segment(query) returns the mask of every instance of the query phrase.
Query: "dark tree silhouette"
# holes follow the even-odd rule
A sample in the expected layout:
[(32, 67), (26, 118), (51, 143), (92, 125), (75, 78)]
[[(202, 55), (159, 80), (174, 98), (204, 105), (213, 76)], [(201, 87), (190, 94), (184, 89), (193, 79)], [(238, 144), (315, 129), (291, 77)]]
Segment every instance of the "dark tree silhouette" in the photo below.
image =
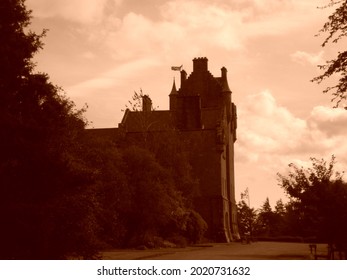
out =
[(85, 122), (82, 115), (84, 110), (76, 110), (73, 103), (67, 99), (59, 88), (50, 83), (47, 75), (34, 72), (33, 56), (43, 45), (42, 41), (45, 31), (38, 35), (27, 30), (30, 24), (31, 12), (27, 10), (23, 0), (2, 0), (0, 4), (0, 62), (1, 66), (0, 79), (0, 126), (2, 130), (0, 141), (0, 219), (2, 223), (0, 234), (0, 259), (59, 259), (71, 257), (91, 258), (96, 251), (95, 236), (96, 224), (94, 216), (95, 202), (91, 185), (92, 175), (84, 162), (79, 159), (79, 136), (84, 132)]
[(347, 227), (345, 222), (347, 218), (347, 211), (345, 206), (347, 202), (347, 185), (342, 179), (341, 173), (335, 172), (334, 169), (336, 163), (334, 155), (328, 164), (324, 159), (319, 160), (315, 158), (311, 158), (312, 167), (308, 168), (300, 168), (293, 164), (288, 165), (293, 169), (285, 176), (278, 173), (279, 184), (285, 191), (289, 195), (291, 200), (287, 209), (291, 215), (297, 220), (297, 229), (301, 231), (299, 234), (308, 237), (314, 236), (321, 241), (328, 242), (332, 244), (346, 244)]
[(254, 231), (255, 223), (257, 215), (255, 210), (253, 209), (255, 208), (250, 208), (248, 204), (243, 200), (242, 200), (238, 202), (237, 206), (238, 222), (238, 226), (240, 233), (242, 237), (247, 236), (252, 236)]
[[(326, 93), (330, 93), (333, 97), (331, 102), (336, 102), (336, 107), (338, 107), (342, 100), (346, 100), (347, 96), (347, 50), (338, 53), (337, 58), (327, 61), (325, 65), (320, 65), (319, 68), (325, 71), (323, 74), (314, 78), (312, 81), (320, 83), (327, 78), (329, 78), (334, 75), (338, 77), (339, 81), (335, 86), (328, 87), (322, 92)], [(337, 43), (346, 38), (347, 32), (347, 1), (345, 0), (335, 1), (337, 0), (331, 0), (329, 5), (323, 8), (334, 6), (338, 6), (334, 12), (329, 16), (328, 20), (320, 31), (322, 33), (328, 33), (328, 35), (321, 46), (324, 47), (329, 43)]]
[(269, 200), (269, 198), (267, 197), (260, 209), (258, 214), (257, 223), (257, 227), (258, 235), (267, 236), (273, 235), (272, 234), (272, 229), (274, 221), (274, 214), (271, 207)]

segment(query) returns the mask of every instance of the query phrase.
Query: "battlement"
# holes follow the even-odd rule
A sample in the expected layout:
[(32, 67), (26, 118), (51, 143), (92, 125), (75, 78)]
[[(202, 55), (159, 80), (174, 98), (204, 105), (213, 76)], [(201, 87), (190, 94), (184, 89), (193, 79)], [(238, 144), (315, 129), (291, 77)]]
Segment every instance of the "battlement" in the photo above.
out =
[(203, 72), (208, 71), (208, 59), (205, 57), (198, 57), (193, 59), (193, 72)]

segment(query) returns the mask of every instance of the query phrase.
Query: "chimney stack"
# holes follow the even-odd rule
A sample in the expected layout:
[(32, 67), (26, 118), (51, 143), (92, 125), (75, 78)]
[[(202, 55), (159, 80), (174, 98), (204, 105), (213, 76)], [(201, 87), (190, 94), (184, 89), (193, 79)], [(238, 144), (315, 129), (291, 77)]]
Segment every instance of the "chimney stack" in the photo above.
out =
[(143, 95), (142, 100), (142, 111), (145, 112), (150, 112), (152, 109), (152, 101), (149, 97), (148, 95)]
[(194, 58), (193, 61), (193, 72), (204, 72), (208, 71), (208, 59), (205, 57), (201, 57), (197, 58)]

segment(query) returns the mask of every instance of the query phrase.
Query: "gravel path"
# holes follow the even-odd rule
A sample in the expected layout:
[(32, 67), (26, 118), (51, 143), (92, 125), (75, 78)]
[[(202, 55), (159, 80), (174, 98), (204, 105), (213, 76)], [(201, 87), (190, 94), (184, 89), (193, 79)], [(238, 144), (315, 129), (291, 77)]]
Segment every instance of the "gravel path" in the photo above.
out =
[[(312, 259), (310, 252), (309, 245), (305, 243), (293, 243), (271, 242), (257, 242), (249, 244), (232, 243), (222, 244), (207, 244), (200, 246), (181, 248), (167, 248), (159, 249), (137, 250), (115, 250), (104, 252), (102, 252), (102, 259), (107, 260), (139, 260), (143, 259), (154, 260), (301, 260)], [(326, 244), (319, 244), (317, 247), (317, 251), (321, 253), (326, 253)]]

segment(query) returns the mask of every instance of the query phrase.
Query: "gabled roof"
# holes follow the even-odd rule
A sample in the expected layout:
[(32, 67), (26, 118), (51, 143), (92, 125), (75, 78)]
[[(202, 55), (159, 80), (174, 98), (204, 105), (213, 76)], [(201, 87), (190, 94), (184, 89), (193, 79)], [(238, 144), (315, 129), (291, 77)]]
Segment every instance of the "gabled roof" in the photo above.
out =
[(125, 114), (122, 121), (119, 126), (120, 128), (125, 129), (126, 132), (138, 132), (159, 131), (166, 130), (172, 126), (172, 119), (170, 111), (151, 111), (147, 112), (139, 111), (135, 111), (126, 110)]

